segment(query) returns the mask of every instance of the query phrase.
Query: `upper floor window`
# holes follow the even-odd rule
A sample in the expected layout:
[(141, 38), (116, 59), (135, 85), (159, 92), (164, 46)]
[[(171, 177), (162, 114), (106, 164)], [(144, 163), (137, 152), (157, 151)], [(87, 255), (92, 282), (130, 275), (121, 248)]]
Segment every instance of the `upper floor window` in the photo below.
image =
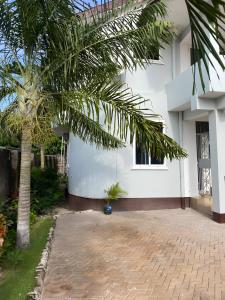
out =
[(147, 53), (140, 52), (137, 54), (135, 54), (136, 58), (137, 56), (142, 58), (143, 59), (147, 58), (150, 61), (160, 61), (160, 52), (159, 48), (153, 48), (155, 49), (150, 49), (145, 52)]
[[(157, 169), (164, 168), (166, 167), (165, 162), (165, 158), (163, 157), (160, 158), (156, 157), (152, 154), (145, 150), (141, 145), (141, 140), (137, 141), (136, 137), (134, 143), (134, 166), (135, 168), (146, 169)], [(162, 122), (161, 125), (162, 124), (161, 129), (162, 127), (162, 132), (164, 131), (164, 127)]]
[(148, 51), (147, 54), (147, 59), (149, 60), (153, 60), (157, 61), (160, 60), (160, 56), (159, 49), (152, 51)]

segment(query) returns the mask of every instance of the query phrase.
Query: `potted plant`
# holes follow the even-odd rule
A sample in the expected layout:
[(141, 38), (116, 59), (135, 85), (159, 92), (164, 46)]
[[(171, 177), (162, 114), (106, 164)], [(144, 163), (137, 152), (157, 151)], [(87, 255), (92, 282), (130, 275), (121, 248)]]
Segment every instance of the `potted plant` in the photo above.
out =
[(127, 192), (122, 189), (119, 184), (119, 182), (118, 182), (114, 184), (113, 184), (107, 189), (105, 190), (106, 196), (105, 203), (106, 203), (104, 207), (104, 213), (108, 215), (112, 213), (112, 207), (111, 203), (116, 200), (117, 200), (123, 196), (127, 194)]

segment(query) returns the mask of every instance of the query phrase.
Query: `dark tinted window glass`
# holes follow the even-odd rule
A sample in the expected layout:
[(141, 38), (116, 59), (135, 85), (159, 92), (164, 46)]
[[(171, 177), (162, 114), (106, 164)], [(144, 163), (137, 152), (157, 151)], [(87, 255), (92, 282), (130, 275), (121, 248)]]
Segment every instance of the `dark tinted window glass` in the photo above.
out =
[(139, 165), (149, 165), (149, 154), (148, 152), (143, 150), (142, 148), (137, 145), (136, 146), (136, 164)]
[[(160, 158), (160, 159), (155, 157), (154, 155), (149, 155), (149, 153), (140, 146), (141, 142), (141, 139), (139, 143), (136, 143), (136, 164), (139, 165), (150, 165), (148, 164), (155, 165), (160, 165), (164, 164), (164, 157)], [(161, 130), (163, 133), (163, 124), (161, 124)]]
[(152, 158), (151, 156), (151, 164), (154, 165), (160, 165), (164, 164), (164, 158), (158, 159), (157, 158), (153, 156)]
[(145, 53), (139, 53), (138, 55), (136, 51), (136, 54), (133, 54), (137, 57), (139, 57), (143, 59), (146, 58), (149, 60), (158, 60), (160, 59), (159, 50), (160, 49), (155, 49), (147, 51), (147, 53), (143, 54)]

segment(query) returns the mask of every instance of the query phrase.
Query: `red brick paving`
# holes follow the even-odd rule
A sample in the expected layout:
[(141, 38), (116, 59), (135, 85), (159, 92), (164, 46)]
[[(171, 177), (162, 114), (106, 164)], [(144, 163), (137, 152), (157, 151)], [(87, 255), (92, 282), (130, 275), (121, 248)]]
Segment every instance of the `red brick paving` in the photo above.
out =
[(73, 213), (62, 215), (58, 218), (53, 246), (48, 268), (42, 300), (78, 300), (82, 299), (111, 300), (145, 300), (150, 299), (193, 300), (225, 299), (225, 225), (219, 225), (206, 217), (192, 210), (167, 210), (143, 212), (116, 212), (110, 217), (98, 212)]

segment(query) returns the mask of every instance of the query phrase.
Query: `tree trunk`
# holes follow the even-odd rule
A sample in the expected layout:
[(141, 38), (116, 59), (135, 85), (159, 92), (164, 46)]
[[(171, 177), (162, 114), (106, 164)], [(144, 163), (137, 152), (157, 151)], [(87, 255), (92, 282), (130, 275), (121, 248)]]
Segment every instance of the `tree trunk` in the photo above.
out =
[(44, 144), (41, 144), (40, 147), (41, 162), (41, 169), (44, 170), (45, 168), (45, 148)]
[(31, 148), (30, 131), (28, 126), (24, 125), (22, 130), (21, 153), (21, 166), (20, 173), (19, 196), (18, 207), (17, 230), (17, 248), (25, 248), (29, 245), (30, 241), (30, 194), (31, 164)]

